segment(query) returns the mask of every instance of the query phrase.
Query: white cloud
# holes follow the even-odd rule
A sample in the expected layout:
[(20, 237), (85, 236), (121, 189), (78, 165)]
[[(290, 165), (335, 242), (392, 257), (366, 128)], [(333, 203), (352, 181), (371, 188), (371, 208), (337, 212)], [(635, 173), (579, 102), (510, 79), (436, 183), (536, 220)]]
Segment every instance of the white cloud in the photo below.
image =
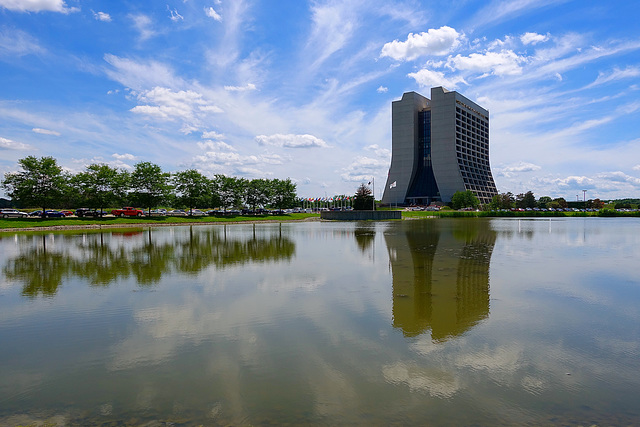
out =
[(0, 137), (0, 150), (24, 150), (30, 149), (32, 148), (28, 145), (23, 143), (17, 142), (11, 140), (6, 138)]
[(640, 178), (628, 175), (623, 172), (619, 171), (613, 172), (607, 172), (596, 174), (596, 178), (602, 179), (607, 181), (611, 181), (617, 183), (626, 183), (632, 185), (638, 189), (640, 186)]
[(275, 134), (270, 136), (264, 135), (259, 135), (254, 138), (261, 145), (267, 145), (288, 148), (325, 148), (329, 147), (326, 142), (312, 135), (306, 134), (302, 135), (288, 134)]
[(379, 93), (386, 93), (388, 92), (388, 88), (383, 86), (379, 86), (376, 91)]
[(520, 37), (521, 42), (525, 45), (529, 45), (530, 44), (534, 45), (538, 43), (545, 42), (549, 39), (549, 35), (544, 35), (531, 32), (527, 32)]
[(308, 70), (315, 70), (330, 57), (345, 47), (351, 38), (357, 26), (359, 16), (352, 9), (355, 3), (351, 2), (332, 2), (323, 4), (315, 3), (311, 8), (312, 14), (313, 28), (306, 46), (305, 51), (310, 54), (312, 63)]
[(218, 113), (223, 113), (224, 111), (223, 109), (217, 106), (213, 105), (202, 105), (198, 107), (199, 110), (203, 112)]
[(584, 176), (569, 176), (565, 178), (559, 178), (552, 180), (559, 188), (564, 189), (576, 189), (580, 188), (587, 189), (591, 189), (595, 188), (595, 180), (592, 178)]
[(215, 150), (220, 151), (236, 151), (236, 149), (230, 145), (222, 141), (216, 140), (210, 140), (206, 141), (197, 143), (198, 147), (205, 151), (211, 151)]
[(236, 152), (229, 152), (209, 151), (204, 154), (195, 157), (194, 161), (205, 169), (209, 166), (214, 165), (234, 166), (239, 167), (245, 167), (248, 165), (261, 165), (268, 164), (275, 165), (282, 164), (284, 160), (282, 157), (274, 154), (250, 155), (243, 155)]
[(366, 150), (374, 152), (377, 156), (387, 158), (385, 159), (389, 160), (391, 156), (391, 151), (388, 149), (379, 147), (377, 144), (366, 146), (365, 149)]
[(222, 111), (218, 106), (210, 105), (203, 98), (202, 94), (190, 90), (175, 92), (168, 88), (162, 87), (156, 87), (152, 89), (141, 93), (137, 97), (140, 102), (148, 104), (146, 105), (139, 105), (131, 109), (132, 112), (150, 116), (161, 119), (173, 120), (178, 119), (188, 122), (191, 126), (189, 127), (190, 131), (198, 130), (195, 126), (199, 123), (199, 112), (212, 112), (217, 113)]
[(635, 78), (640, 76), (640, 67), (630, 66), (624, 69), (614, 68), (614, 70), (608, 73), (600, 72), (596, 80), (587, 86), (588, 88), (607, 83), (614, 81), (631, 78)]
[(205, 8), (205, 15), (219, 22), (220, 22), (222, 21), (222, 17), (215, 11), (213, 7), (207, 7), (209, 8)]
[(9, 10), (23, 12), (41, 12), (45, 11), (65, 13), (76, 12), (81, 9), (74, 7), (69, 8), (63, 0), (0, 0), (0, 6)]
[(248, 167), (241, 166), (236, 168), (236, 173), (246, 177), (262, 177), (273, 176), (273, 173), (264, 171), (264, 169)]
[(39, 134), (50, 135), (56, 136), (60, 136), (61, 135), (59, 132), (51, 130), (38, 128), (33, 128), (32, 131)]
[(640, 171), (640, 164), (639, 164), (635, 166), (634, 165), (632, 169), (635, 170), (636, 170)]
[(340, 175), (343, 181), (352, 182), (358, 182), (369, 181), (381, 171), (388, 169), (390, 161), (389, 158), (379, 159), (363, 156), (358, 156), (352, 163), (342, 170), (342, 174)]
[(44, 52), (44, 48), (40, 47), (36, 39), (23, 31), (15, 29), (5, 29), (0, 30), (0, 56), (9, 56), (7, 57), (22, 56), (34, 53), (40, 53)]
[(519, 163), (515, 165), (502, 168), (503, 171), (516, 172), (526, 172), (540, 170), (541, 166), (530, 163), (524, 162), (519, 162)]
[(428, 87), (426, 88), (441, 86), (451, 89), (456, 89), (460, 83), (467, 84), (463, 77), (457, 76), (445, 77), (444, 73), (436, 71), (432, 71), (427, 69), (423, 69), (414, 73), (409, 73), (407, 76), (414, 79), (421, 87)]
[(525, 58), (519, 56), (512, 51), (508, 50), (503, 50), (500, 52), (487, 52), (483, 54), (473, 53), (468, 56), (457, 55), (448, 59), (447, 65), (454, 70), (461, 70), (484, 73), (485, 74), (492, 74), (500, 76), (505, 75), (516, 75), (522, 73), (522, 69), (519, 64), (525, 62)]
[(205, 139), (213, 139), (218, 140), (225, 139), (225, 135), (223, 134), (218, 133), (214, 131), (204, 131), (202, 134), (202, 138)]
[(156, 86), (177, 87), (182, 86), (182, 81), (174, 76), (173, 72), (170, 68), (163, 64), (155, 61), (151, 61), (143, 63), (127, 58), (123, 58), (110, 54), (105, 54), (103, 59), (115, 69), (107, 69), (106, 73), (109, 77), (125, 86), (129, 87), (136, 90), (144, 90)]
[(256, 86), (251, 83), (249, 83), (245, 86), (224, 86), (224, 89), (228, 91), (235, 91), (239, 92), (246, 91), (250, 91), (257, 90)]
[(503, 49), (511, 46), (514, 44), (513, 39), (512, 37), (507, 35), (504, 40), (500, 40), (500, 39), (495, 40), (488, 45), (488, 50), (495, 50), (496, 48)]
[(181, 21), (179, 20), (184, 20), (184, 17), (178, 13), (177, 9), (175, 9), (171, 10), (167, 4), (167, 10), (168, 10), (170, 14), (169, 18), (174, 22)]
[(93, 12), (92, 10), (95, 19), (101, 21), (106, 22), (110, 22), (112, 21), (111, 16), (107, 13), (99, 11), (100, 12)]
[(152, 22), (150, 18), (145, 15), (140, 14), (138, 15), (130, 15), (130, 18), (134, 21), (134, 26), (140, 34), (140, 39), (144, 41), (154, 36), (156, 33), (152, 28)]
[(445, 55), (451, 52), (460, 45), (460, 40), (463, 36), (454, 29), (448, 26), (444, 26), (438, 29), (430, 29), (426, 32), (418, 34), (409, 33), (406, 41), (402, 42), (397, 40), (385, 44), (382, 49), (380, 56), (383, 57), (387, 56), (397, 60), (413, 60), (421, 56), (436, 55)]
[(486, 25), (490, 23), (510, 19), (528, 12), (534, 9), (544, 7), (551, 3), (557, 2), (557, 0), (494, 0), (496, 1), (484, 2), (486, 6), (471, 19), (476, 26)]
[(113, 155), (112, 153), (112, 157), (118, 160), (127, 160), (131, 161), (136, 160), (136, 156), (133, 155), (128, 153), (122, 154), (114, 153)]

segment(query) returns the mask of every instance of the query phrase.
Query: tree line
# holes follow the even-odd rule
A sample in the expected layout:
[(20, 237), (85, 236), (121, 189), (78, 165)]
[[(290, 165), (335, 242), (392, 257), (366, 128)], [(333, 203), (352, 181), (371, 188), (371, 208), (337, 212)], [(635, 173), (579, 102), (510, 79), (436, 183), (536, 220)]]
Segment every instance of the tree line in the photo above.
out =
[(159, 165), (149, 162), (138, 162), (131, 171), (97, 163), (87, 166), (84, 171), (74, 174), (64, 171), (54, 157), (40, 157), (28, 156), (18, 161), (22, 171), (5, 173), (2, 185), (7, 194), (18, 207), (37, 207), (43, 209), (62, 206), (69, 208), (86, 207), (102, 209), (120, 205), (142, 206), (148, 210), (164, 204), (191, 210), (196, 207), (219, 208), (269, 207), (279, 209), (291, 208), (297, 206), (296, 184), (289, 179), (248, 179), (217, 174), (210, 179), (193, 168), (173, 173), (164, 172)]
[[(502, 193), (495, 195), (490, 203), (484, 206), (484, 210), (521, 209), (547, 209), (551, 208), (556, 209), (563, 209), (568, 207), (568, 203), (563, 197), (553, 199), (548, 196), (543, 196), (537, 199), (532, 191), (515, 195), (510, 192)], [(453, 209), (474, 208), (478, 208), (480, 204), (478, 199), (471, 190), (455, 192), (452, 197), (451, 206)], [(602, 209), (605, 203), (598, 199), (591, 199), (583, 203), (585, 209)]]

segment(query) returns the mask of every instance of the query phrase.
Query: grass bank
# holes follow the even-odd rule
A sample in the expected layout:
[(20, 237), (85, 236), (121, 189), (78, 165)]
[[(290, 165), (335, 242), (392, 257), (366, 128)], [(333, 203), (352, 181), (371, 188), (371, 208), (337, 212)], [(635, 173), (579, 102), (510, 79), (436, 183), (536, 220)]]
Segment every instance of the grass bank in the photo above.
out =
[(403, 211), (402, 216), (409, 219), (432, 217), (510, 217), (525, 218), (548, 217), (640, 217), (640, 212), (618, 212), (614, 210), (605, 210), (594, 212), (567, 212), (545, 211), (456, 211), (452, 210), (434, 211)]
[(48, 227), (57, 228), (80, 228), (101, 227), (151, 226), (174, 225), (228, 223), (255, 222), (271, 222), (300, 221), (312, 218), (319, 218), (319, 214), (299, 213), (279, 215), (234, 216), (214, 217), (207, 216), (199, 217), (140, 217), (124, 218), (116, 217), (94, 218), (16, 218), (0, 219), (0, 230), (5, 231), (28, 229), (36, 229)]

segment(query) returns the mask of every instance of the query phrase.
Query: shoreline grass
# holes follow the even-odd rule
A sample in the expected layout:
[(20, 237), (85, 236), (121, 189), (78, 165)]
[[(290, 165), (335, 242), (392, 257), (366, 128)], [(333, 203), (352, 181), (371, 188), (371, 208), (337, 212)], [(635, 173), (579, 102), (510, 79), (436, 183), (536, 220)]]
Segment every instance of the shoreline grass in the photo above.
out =
[(0, 219), (0, 231), (16, 231), (28, 229), (61, 228), (85, 228), (141, 226), (186, 225), (253, 222), (276, 222), (303, 221), (312, 218), (319, 218), (319, 214), (301, 213), (290, 213), (292, 214), (243, 216), (242, 215), (218, 217), (203, 216), (199, 217), (174, 217), (170, 216), (160, 217), (139, 217), (126, 218), (115, 217), (93, 218), (14, 218)]
[[(320, 216), (318, 213), (293, 213), (280, 215), (259, 215), (251, 216), (241, 215), (213, 217), (208, 216), (196, 217), (140, 217), (124, 218), (116, 217), (94, 218), (16, 218), (0, 219), (0, 231), (25, 231), (43, 229), (58, 229), (109, 228), (184, 225), (213, 224), (256, 222), (291, 222), (309, 220), (319, 220)], [(441, 211), (402, 211), (402, 219), (441, 218), (482, 218), (505, 217), (522, 218), (567, 217), (640, 217), (640, 211), (632, 212), (619, 212), (612, 210), (603, 210), (595, 212), (557, 212), (535, 211), (462, 211), (445, 210)]]

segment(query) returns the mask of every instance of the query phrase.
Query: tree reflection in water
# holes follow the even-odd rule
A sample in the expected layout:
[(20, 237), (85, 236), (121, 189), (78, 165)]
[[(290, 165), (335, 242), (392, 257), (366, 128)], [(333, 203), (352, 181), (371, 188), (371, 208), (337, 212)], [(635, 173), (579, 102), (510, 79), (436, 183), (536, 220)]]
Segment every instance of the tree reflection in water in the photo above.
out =
[(362, 253), (373, 246), (375, 239), (376, 232), (375, 228), (370, 226), (368, 227), (360, 225), (355, 228), (354, 235), (358, 246)]
[(430, 330), (432, 341), (443, 341), (462, 334), (489, 315), (489, 264), (496, 236), (486, 221), (451, 221), (439, 220), (413, 221), (402, 226), (389, 229), (384, 235), (389, 253), (393, 282), (393, 326), (402, 330), (405, 336), (417, 336)]
[(90, 232), (67, 234), (18, 235), (19, 254), (6, 260), (2, 270), (7, 280), (23, 283), (22, 295), (27, 297), (54, 296), (61, 285), (67, 280), (73, 277), (84, 279), (92, 286), (108, 286), (116, 281), (133, 277), (141, 287), (157, 284), (165, 273), (172, 272), (196, 274), (211, 266), (220, 269), (250, 263), (278, 262), (291, 259), (295, 253), (295, 243), (280, 231), (277, 235), (257, 236), (255, 232), (249, 236), (228, 236), (225, 229), (221, 230), (217, 227), (195, 229), (191, 226), (187, 235), (177, 233), (170, 239), (154, 239), (157, 231), (150, 228), (146, 230), (116, 230), (108, 232)]

